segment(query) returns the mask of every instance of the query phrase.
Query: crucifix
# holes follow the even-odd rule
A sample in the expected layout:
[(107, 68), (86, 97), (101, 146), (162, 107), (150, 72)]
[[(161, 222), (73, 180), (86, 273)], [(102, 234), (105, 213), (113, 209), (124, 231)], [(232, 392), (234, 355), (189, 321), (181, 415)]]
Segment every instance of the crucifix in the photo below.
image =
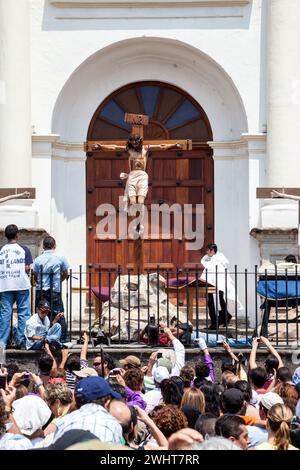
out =
[(298, 262), (300, 258), (300, 200), (300, 188), (257, 188), (257, 192), (256, 195), (258, 199), (274, 199), (278, 198), (294, 200), (298, 201)]
[(127, 151), (129, 158), (129, 173), (121, 173), (120, 178), (126, 181), (124, 197), (126, 211), (129, 203), (129, 209), (135, 205), (139, 214), (139, 221), (135, 227), (134, 246), (134, 272), (138, 272), (142, 273), (144, 269), (143, 242), (143, 225), (144, 203), (148, 190), (148, 175), (146, 171), (148, 155), (150, 151), (155, 150), (181, 149), (186, 150), (192, 150), (192, 140), (158, 140), (144, 141), (144, 126), (149, 125), (149, 116), (137, 114), (126, 113), (124, 121), (128, 123), (132, 124), (132, 130), (127, 142), (119, 141), (115, 142), (109, 141), (89, 141), (85, 143), (85, 152), (106, 151)]

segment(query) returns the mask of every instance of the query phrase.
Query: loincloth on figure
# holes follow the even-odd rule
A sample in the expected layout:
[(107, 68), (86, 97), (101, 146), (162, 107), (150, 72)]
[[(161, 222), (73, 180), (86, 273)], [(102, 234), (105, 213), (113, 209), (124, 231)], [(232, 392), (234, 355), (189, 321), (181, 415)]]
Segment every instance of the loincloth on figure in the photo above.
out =
[(141, 170), (134, 170), (129, 173), (126, 185), (125, 194), (127, 194), (128, 199), (129, 198), (134, 196), (138, 197), (139, 196), (146, 197), (148, 190), (148, 175), (145, 171)]

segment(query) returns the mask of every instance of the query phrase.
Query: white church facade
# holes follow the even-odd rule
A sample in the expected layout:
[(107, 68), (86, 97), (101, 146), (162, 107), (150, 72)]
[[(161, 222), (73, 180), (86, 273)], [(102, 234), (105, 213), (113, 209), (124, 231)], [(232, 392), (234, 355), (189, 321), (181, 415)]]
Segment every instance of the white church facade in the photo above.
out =
[[(294, 201), (258, 199), (255, 190), (260, 187), (298, 188), (300, 180), (300, 151), (299, 128), (300, 102), (300, 2), (296, 0), (133, 0), (129, 1), (65, 0), (0, 0), (1, 22), (0, 131), (0, 188), (35, 188), (35, 199), (11, 201), (0, 205), (0, 229), (13, 222), (25, 229), (25, 236), (38, 242), (46, 231), (56, 238), (59, 251), (66, 256), (74, 268), (95, 261), (88, 258), (87, 239), (93, 229), (87, 221), (89, 208), (89, 186), (87, 178), (87, 155), (83, 147), (97, 118), (109, 126), (112, 122), (123, 131), (115, 109), (106, 105), (110, 99), (122, 109), (121, 94), (132, 87), (146, 93), (164, 90), (167, 109), (170, 90), (184, 97), (180, 103), (191, 102), (194, 109), (201, 109), (211, 133), (205, 142), (207, 158), (211, 158), (212, 184), (206, 190), (210, 201), (211, 219), (207, 226), (211, 242), (215, 241), (231, 262), (242, 268), (251, 269), (264, 258), (278, 259), (289, 253), (297, 254), (298, 204)], [(194, 117), (181, 125), (186, 129), (188, 139)], [(207, 177), (205, 171), (197, 180)]]

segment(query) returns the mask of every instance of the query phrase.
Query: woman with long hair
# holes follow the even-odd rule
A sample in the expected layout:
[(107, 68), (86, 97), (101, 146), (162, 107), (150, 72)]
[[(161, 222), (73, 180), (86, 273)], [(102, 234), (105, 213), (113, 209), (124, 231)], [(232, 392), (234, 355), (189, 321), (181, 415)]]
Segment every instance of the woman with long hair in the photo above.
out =
[(267, 421), (266, 428), (268, 432), (268, 440), (261, 444), (256, 447), (257, 450), (297, 450), (296, 447), (292, 446), (290, 442), (290, 428), (293, 417), (293, 414), (290, 408), (285, 405), (280, 404), (276, 404), (270, 408), (267, 417)]
[(196, 388), (188, 388), (190, 389), (186, 389), (183, 395), (181, 403), (181, 408), (184, 406), (188, 406), (192, 407), (196, 409), (201, 413), (205, 413), (205, 399), (204, 395), (202, 391)]

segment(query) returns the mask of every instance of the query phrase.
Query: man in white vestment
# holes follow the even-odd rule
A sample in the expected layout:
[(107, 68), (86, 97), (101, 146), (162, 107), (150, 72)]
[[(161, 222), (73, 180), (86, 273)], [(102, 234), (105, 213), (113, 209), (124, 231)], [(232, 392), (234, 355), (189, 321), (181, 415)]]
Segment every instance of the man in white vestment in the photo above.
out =
[[(205, 269), (201, 275), (201, 279), (214, 286), (217, 287), (218, 299), (218, 303), (215, 294), (208, 294), (208, 310), (211, 321), (210, 330), (214, 330), (218, 327), (228, 325), (235, 310), (235, 300), (237, 304), (237, 310), (244, 310), (239, 300), (236, 295), (236, 291), (234, 283), (228, 271), (229, 269), (229, 262), (223, 253), (219, 252), (216, 244), (207, 244), (206, 255), (200, 260)], [(216, 304), (219, 311), (218, 319), (216, 315)]]

